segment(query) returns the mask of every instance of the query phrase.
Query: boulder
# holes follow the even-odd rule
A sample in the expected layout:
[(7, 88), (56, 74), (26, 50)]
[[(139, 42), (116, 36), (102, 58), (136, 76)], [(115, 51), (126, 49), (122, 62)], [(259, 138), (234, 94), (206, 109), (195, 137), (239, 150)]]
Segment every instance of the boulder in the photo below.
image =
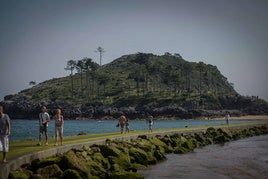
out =
[(87, 178), (92, 177), (92, 176), (89, 171), (89, 167), (85, 158), (81, 156), (77, 156), (74, 150), (70, 150), (62, 156), (59, 165), (62, 170), (71, 169), (77, 170), (77, 171), (82, 178)]
[(33, 171), (26, 170), (22, 170), (24, 171), (11, 171), (9, 174), (8, 178), (11, 179), (27, 179), (31, 176), (32, 172)]
[(62, 179), (83, 179), (79, 174), (79, 172), (73, 169), (68, 169), (64, 171), (62, 175)]
[(47, 166), (43, 168), (39, 168), (36, 172), (36, 173), (41, 175), (44, 178), (51, 178), (56, 177), (54, 178), (59, 178), (62, 174), (63, 173), (57, 164), (53, 164), (48, 166)]

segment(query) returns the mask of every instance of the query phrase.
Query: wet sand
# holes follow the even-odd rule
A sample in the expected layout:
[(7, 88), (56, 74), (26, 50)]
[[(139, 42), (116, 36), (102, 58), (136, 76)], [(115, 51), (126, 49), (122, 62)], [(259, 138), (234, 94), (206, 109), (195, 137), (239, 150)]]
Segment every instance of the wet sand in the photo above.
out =
[(258, 136), (244, 139), (227, 143), (223, 145), (212, 145), (197, 149), (192, 153), (185, 154), (181, 155), (175, 154), (171, 154), (167, 155), (167, 160), (160, 163), (156, 165), (151, 166), (144, 170), (138, 171), (147, 179), (160, 179), (165, 178), (170, 179), (185, 178), (189, 179), (202, 178), (206, 179), (213, 178), (222, 179), (237, 178), (241, 178), (245, 179), (250, 178), (267, 179), (268, 173), (268, 135), (263, 136)]

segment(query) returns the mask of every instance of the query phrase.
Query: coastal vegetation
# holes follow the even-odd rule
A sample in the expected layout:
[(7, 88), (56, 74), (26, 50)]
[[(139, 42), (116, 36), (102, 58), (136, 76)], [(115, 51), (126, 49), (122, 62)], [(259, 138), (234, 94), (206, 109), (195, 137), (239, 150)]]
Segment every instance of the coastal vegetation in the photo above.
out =
[(263, 135), (268, 134), (268, 128), (266, 123), (265, 125), (228, 127), (216, 128), (210, 127), (205, 130), (195, 131), (197, 130), (188, 131), (174, 132), (171, 134), (156, 135), (150, 137), (146, 135), (139, 135), (136, 139), (126, 140), (114, 139), (116, 140), (106, 139), (106, 144), (101, 145), (99, 144), (90, 145), (90, 146), (85, 145), (81, 148), (74, 148), (63, 154), (59, 154), (50, 158), (42, 159), (36, 159), (27, 164), (22, 165), (20, 169), (10, 172), (9, 178), (60, 178), (140, 178), (144, 177), (138, 173), (138, 170), (157, 163), (158, 161), (165, 160), (167, 153), (172, 153), (181, 154), (191, 152), (196, 148), (211, 144), (220, 144), (234, 140), (257, 135)]
[(247, 114), (268, 114), (268, 103), (256, 96), (250, 97), (241, 96), (234, 90), (234, 84), (230, 83), (227, 78), (222, 75), (216, 66), (199, 62), (190, 62), (185, 60), (178, 54), (173, 55), (168, 52), (160, 56), (152, 54), (139, 53), (123, 56), (105, 65), (99, 65), (90, 58), (84, 58), (80, 60), (68, 60), (65, 70), (69, 71), (70, 75), (65, 77), (48, 80), (38, 84), (31, 82), (32, 87), (24, 90), (14, 95), (7, 95), (1, 104), (5, 106), (7, 112), (14, 118), (34, 118), (32, 115), (39, 111), (40, 106), (43, 104), (47, 105), (49, 109), (62, 108), (63, 114), (69, 118), (112, 118), (118, 116), (119, 113), (125, 113), (131, 118), (139, 118), (144, 117), (145, 113), (150, 113), (156, 116), (160, 116), (181, 118), (210, 117), (224, 115), (226, 110), (237, 116)]

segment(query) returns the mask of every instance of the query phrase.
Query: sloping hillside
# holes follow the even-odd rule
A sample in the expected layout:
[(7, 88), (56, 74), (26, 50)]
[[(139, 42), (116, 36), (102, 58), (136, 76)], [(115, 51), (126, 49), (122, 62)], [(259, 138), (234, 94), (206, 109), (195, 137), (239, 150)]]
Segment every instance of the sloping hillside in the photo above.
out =
[[(189, 62), (185, 61), (181, 56), (177, 55), (166, 54), (162, 56), (158, 56), (151, 54), (136, 53), (138, 54), (126, 55), (119, 58), (108, 64), (101, 67), (94, 71), (86, 71), (70, 76), (48, 80), (33, 87), (22, 91), (19, 94), (34, 102), (51, 101), (65, 102), (73, 104), (84, 104), (101, 103), (111, 105), (142, 105), (153, 103), (162, 102), (166, 100), (184, 101), (188, 99), (205, 100), (208, 96), (231, 95), (237, 94), (231, 85), (215, 66), (205, 64), (201, 62), (197, 63)], [(9, 96), (8, 99), (16, 98), (16, 96)], [(73, 77), (73, 88), (72, 85), (72, 79)]]
[[(225, 77), (220, 72), (217, 67), (209, 64), (189, 62), (185, 60), (178, 54), (172, 55), (168, 53), (161, 56), (150, 54), (138, 53), (123, 56), (101, 67), (88, 58), (72, 63), (76, 65), (77, 70), (75, 74), (65, 77), (52, 79), (41, 83), (28, 89), (22, 91), (18, 94), (6, 96), (4, 101), (0, 103), (13, 118), (35, 118), (39, 111), (41, 105), (45, 104), (53, 114), (53, 109), (61, 108), (65, 117), (73, 119), (76, 118), (113, 118), (123, 112), (131, 118), (137, 118), (144, 117), (145, 113), (150, 113), (156, 116), (161, 116), (181, 118), (185, 118), (222, 116), (228, 111), (233, 115), (254, 114), (268, 114), (268, 103), (265, 101), (256, 97), (246, 97), (239, 95)], [(69, 66), (67, 69), (75, 70)]]

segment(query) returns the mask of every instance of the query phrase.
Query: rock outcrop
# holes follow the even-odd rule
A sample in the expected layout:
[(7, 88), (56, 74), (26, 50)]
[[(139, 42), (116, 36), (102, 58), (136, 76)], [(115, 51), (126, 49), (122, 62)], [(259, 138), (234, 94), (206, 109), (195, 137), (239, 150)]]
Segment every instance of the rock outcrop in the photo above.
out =
[(46, 105), (49, 114), (54, 116), (55, 112), (55, 109), (60, 108), (65, 119), (113, 119), (119, 117), (123, 113), (130, 119), (146, 118), (146, 114), (151, 114), (155, 117), (169, 118), (172, 117), (178, 119), (182, 119), (207, 118), (211, 118), (223, 116), (225, 115), (227, 111), (233, 116), (239, 116), (243, 115), (243, 112), (239, 110), (209, 110), (191, 109), (187, 109), (179, 106), (173, 105), (162, 107), (124, 107), (114, 107), (102, 105), (96, 106), (88, 106), (84, 105), (80, 106), (76, 106), (64, 103), (52, 102), (34, 103), (25, 99), (21, 99), (17, 101), (4, 101), (0, 102), (0, 105), (4, 106), (5, 111), (11, 118), (16, 119), (33, 119), (38, 118), (38, 114), (40, 113), (41, 106)]

